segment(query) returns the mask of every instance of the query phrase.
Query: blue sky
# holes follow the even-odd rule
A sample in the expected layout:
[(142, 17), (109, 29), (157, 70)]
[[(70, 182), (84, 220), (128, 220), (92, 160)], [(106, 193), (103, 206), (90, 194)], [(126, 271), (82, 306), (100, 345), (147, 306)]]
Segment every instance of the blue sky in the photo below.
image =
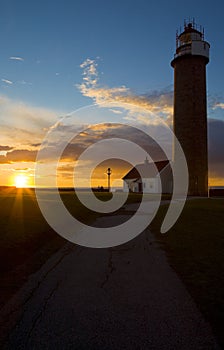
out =
[[(222, 78), (224, 57), (223, 42), (224, 23), (223, 18), (224, 5), (222, 1), (205, 2), (201, 1), (190, 1), (182, 4), (178, 1), (160, 1), (152, 2), (143, 0), (133, 1), (41, 1), (9, 1), (2, 2), (1, 7), (0, 37), (1, 47), (0, 61), (1, 69), (1, 79), (13, 81), (11, 85), (1, 82), (0, 93), (40, 107), (47, 107), (57, 111), (67, 112), (92, 102), (83, 97), (74, 85), (80, 83), (82, 78), (82, 71), (79, 66), (87, 58), (93, 58), (100, 57), (99, 63), (100, 79), (101, 84), (111, 87), (125, 85), (132, 89), (137, 93), (144, 93), (165, 88), (173, 84), (173, 72), (170, 64), (175, 48), (175, 31), (183, 22), (185, 18), (195, 17), (197, 23), (202, 24), (205, 28), (206, 38), (211, 44), (211, 62), (208, 67), (208, 93), (223, 96)], [(11, 56), (22, 57), (24, 61), (9, 60)]]
[[(59, 117), (84, 106), (89, 105), (109, 92), (113, 97), (121, 93), (131, 95), (136, 100), (140, 97), (148, 96), (152, 103), (158, 103), (167, 116), (168, 111), (163, 109), (172, 106), (173, 72), (170, 63), (174, 55), (176, 29), (183, 25), (185, 19), (194, 17), (196, 22), (205, 27), (205, 38), (211, 45), (211, 60), (207, 67), (208, 116), (224, 123), (224, 93), (223, 89), (224, 57), (224, 23), (223, 19), (224, 5), (223, 1), (196, 1), (190, 0), (186, 2), (175, 1), (117, 0), (111, 1), (91, 0), (59, 1), (15, 1), (1, 1), (0, 26), (0, 100), (0, 124), (1, 130), (0, 157), (8, 152), (15, 152), (18, 156), (20, 150), (33, 153), (26, 156), (23, 161), (33, 162), (33, 155), (47, 130)], [(0, 184), (5, 184), (6, 173), (9, 177), (11, 172), (20, 169), (18, 165), (22, 158), (18, 157), (17, 168), (10, 165), (17, 158), (11, 153), (7, 164), (1, 157)], [(80, 86), (92, 71), (90, 86), (86, 93)], [(89, 58), (88, 74), (83, 76), (85, 66), (79, 66)], [(23, 165), (32, 173), (34, 166)], [(213, 140), (216, 134), (215, 124), (213, 123)], [(93, 84), (94, 77), (98, 80)]]

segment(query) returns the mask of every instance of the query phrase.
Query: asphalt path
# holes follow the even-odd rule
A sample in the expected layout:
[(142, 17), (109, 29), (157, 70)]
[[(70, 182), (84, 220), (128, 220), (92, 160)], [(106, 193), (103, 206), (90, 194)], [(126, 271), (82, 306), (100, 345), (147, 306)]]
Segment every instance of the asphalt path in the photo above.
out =
[[(180, 350), (219, 349), (215, 341), (209, 324), (205, 321), (180, 280), (168, 264), (165, 254), (148, 229), (128, 243), (113, 248), (101, 249), (86, 248), (68, 243), (45, 263), (39, 271), (32, 275), (23, 287), (3, 308), (0, 315), (0, 324), (5, 333), (9, 332), (3, 349), (81, 349), (148, 349), (163, 350), (176, 349)], [(97, 224), (102, 227), (109, 226), (123, 218), (110, 216), (98, 219)]]

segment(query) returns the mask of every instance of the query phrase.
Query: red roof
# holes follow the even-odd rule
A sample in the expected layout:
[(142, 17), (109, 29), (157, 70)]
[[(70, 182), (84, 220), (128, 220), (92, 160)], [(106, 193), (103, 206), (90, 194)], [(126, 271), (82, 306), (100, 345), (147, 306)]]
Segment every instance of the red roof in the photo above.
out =
[(154, 163), (150, 163), (147, 161), (145, 161), (145, 163), (138, 164), (134, 167), (122, 178), (123, 180), (130, 179), (147, 178), (152, 178), (156, 177), (158, 173), (159, 173), (169, 164), (169, 160), (165, 160), (163, 161), (159, 161)]

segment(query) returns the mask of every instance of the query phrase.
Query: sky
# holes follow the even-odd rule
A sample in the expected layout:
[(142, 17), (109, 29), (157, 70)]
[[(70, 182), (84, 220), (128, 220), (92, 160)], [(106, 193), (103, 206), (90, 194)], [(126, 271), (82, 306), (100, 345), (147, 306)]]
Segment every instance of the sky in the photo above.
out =
[[(184, 20), (195, 18), (196, 23), (205, 27), (205, 40), (211, 44), (210, 61), (207, 67), (207, 75), (210, 184), (224, 185), (224, 101), (223, 80), (224, 44), (223, 40), (224, 26), (223, 17), (224, 5), (222, 1), (207, 2), (190, 0), (183, 3), (179, 1), (161, 1), (151, 2), (146, 0), (82, 1), (49, 1), (1, 0), (0, 27), (0, 126), (1, 130), (0, 149), (0, 185), (14, 185), (18, 175), (26, 176), (27, 185), (34, 185), (35, 160), (45, 136), (55, 125), (62, 130), (61, 118), (70, 115), (74, 124), (73, 131), (89, 126), (89, 132), (74, 142), (73, 152), (62, 159), (58, 176), (60, 185), (70, 186), (72, 177), (71, 161), (87, 146), (105, 136), (105, 130), (91, 128), (90, 125), (100, 121), (111, 122), (111, 116), (98, 117), (89, 110), (88, 117), (83, 114), (79, 115), (74, 111), (95, 104), (116, 102), (115, 122), (120, 123), (124, 114), (118, 109), (124, 107), (124, 103), (131, 103), (140, 108), (145, 108), (172, 124), (173, 90), (173, 70), (170, 63), (175, 52), (175, 42), (176, 30), (183, 26)], [(121, 178), (130, 166), (125, 162), (119, 167), (114, 160), (114, 177)], [(106, 185), (106, 175), (100, 176), (100, 170), (93, 185)], [(45, 173), (45, 184), (49, 185), (48, 180), (51, 176), (50, 167)], [(160, 126), (157, 120), (157, 132)], [(128, 135), (128, 128), (123, 134)], [(155, 127), (155, 121), (150, 123)], [(114, 135), (114, 128), (110, 133)]]

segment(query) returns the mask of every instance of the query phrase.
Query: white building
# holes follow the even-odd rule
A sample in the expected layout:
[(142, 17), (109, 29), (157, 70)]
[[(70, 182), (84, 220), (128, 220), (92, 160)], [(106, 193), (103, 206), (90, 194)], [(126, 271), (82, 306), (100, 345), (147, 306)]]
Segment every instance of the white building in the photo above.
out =
[(123, 192), (135, 192), (140, 193), (144, 191), (146, 193), (172, 193), (173, 183), (172, 171), (171, 169), (169, 160), (154, 162), (156, 163), (151, 163), (146, 159), (144, 163), (138, 164), (129, 171), (123, 178)]

